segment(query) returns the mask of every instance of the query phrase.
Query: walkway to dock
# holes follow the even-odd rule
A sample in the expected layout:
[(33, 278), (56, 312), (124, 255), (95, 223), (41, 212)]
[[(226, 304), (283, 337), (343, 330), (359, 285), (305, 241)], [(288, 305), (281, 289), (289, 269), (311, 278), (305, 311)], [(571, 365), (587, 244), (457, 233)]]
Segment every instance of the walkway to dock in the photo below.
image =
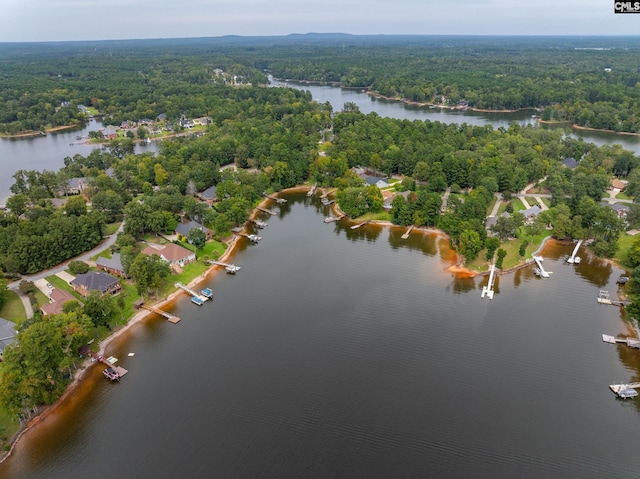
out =
[(334, 189), (332, 189), (328, 190), (319, 197), (322, 198), (320, 199), (325, 198), (329, 195), (337, 191), (338, 189), (336, 188)]
[(331, 216), (325, 217), (324, 221), (325, 223), (329, 223), (338, 221), (346, 216), (345, 214), (341, 214), (336, 217), (337, 216)]
[(576, 256), (577, 253), (583, 241), (584, 240), (580, 239), (574, 249), (572, 254), (570, 258), (567, 259), (567, 262), (571, 264), (579, 264), (581, 260), (581, 258)]
[(367, 220), (365, 221), (353, 226), (351, 226), (351, 229), (354, 230), (360, 228), (360, 227), (365, 225), (369, 223), (370, 221), (371, 220)]
[(493, 286), (494, 281), (495, 277), (495, 264), (492, 264), (491, 266), (489, 278), (488, 285), (483, 287), (482, 289), (481, 298), (487, 297), (491, 300), (492, 300), (494, 295)]
[(533, 258), (536, 263), (537, 264), (540, 277), (545, 278), (549, 278), (550, 276), (550, 272), (545, 271), (542, 265), (543, 258), (540, 256), (533, 256)]
[(177, 282), (174, 286), (183, 290), (192, 296), (203, 302), (205, 302), (211, 298), (209, 298), (201, 294), (196, 292), (190, 288), (179, 282)]
[(600, 290), (597, 300), (599, 304), (619, 306), (624, 306), (630, 303), (630, 300), (611, 300), (609, 291), (604, 290)]
[(263, 196), (269, 199), (276, 201), (276, 203), (281, 204), (285, 203), (288, 201), (286, 199), (277, 197), (273, 195), (270, 195), (265, 192), (263, 192)]
[(602, 334), (602, 341), (610, 344), (614, 344), (618, 343), (625, 344), (631, 348), (640, 349), (640, 339), (632, 338), (618, 338), (610, 335)]
[(257, 228), (262, 229), (269, 225), (265, 222), (255, 218), (251, 220)]
[(250, 240), (251, 242), (256, 243), (262, 239), (262, 237), (254, 234), (249, 234), (241, 232), (240, 232), (236, 235), (244, 237)]
[(240, 266), (235, 266), (237, 265), (214, 260), (210, 260), (209, 263), (215, 265), (222, 266), (230, 273), (234, 273), (238, 272), (241, 268)]
[(401, 237), (401, 238), (407, 240), (411, 232), (414, 227), (414, 225), (411, 225), (408, 229)]
[(337, 201), (335, 200), (328, 200), (327, 198), (323, 198), (321, 201), (324, 206), (328, 206), (335, 203)]
[(262, 212), (269, 214), (273, 216), (277, 215), (277, 213), (275, 212), (262, 207), (257, 207), (256, 209)]
[(169, 322), (173, 323), (177, 323), (182, 319), (168, 312), (164, 311), (159, 308), (152, 306), (144, 304), (140, 304), (138, 307), (155, 313), (166, 318)]
[(316, 191), (317, 187), (317, 183), (315, 183), (307, 193), (308, 198), (309, 197), (313, 196), (313, 195)]

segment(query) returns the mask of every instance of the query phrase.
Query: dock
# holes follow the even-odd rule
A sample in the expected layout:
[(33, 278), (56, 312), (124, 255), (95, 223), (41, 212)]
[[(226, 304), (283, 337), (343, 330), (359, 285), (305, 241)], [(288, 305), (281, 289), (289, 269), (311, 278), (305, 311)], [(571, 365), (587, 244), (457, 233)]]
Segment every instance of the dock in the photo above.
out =
[(611, 344), (625, 344), (631, 348), (640, 349), (640, 339), (633, 338), (615, 337), (610, 335), (602, 334), (602, 341)]
[(104, 364), (104, 365), (113, 369), (121, 377), (127, 374), (128, 370), (120, 366), (116, 366), (115, 364), (119, 359), (112, 356), (105, 358), (90, 350), (88, 346), (83, 348), (82, 353), (90, 356), (94, 358), (98, 362)]
[(331, 216), (325, 217), (324, 222), (327, 223), (336, 222), (340, 220), (346, 216), (345, 214), (341, 214), (337, 216)]
[(401, 238), (407, 240), (411, 232), (414, 227), (414, 225), (411, 225), (408, 229), (401, 237)]
[(257, 228), (262, 229), (264, 228), (269, 225), (265, 222), (258, 219), (251, 219), (252, 222)]
[[(207, 297), (201, 294), (196, 292), (190, 288), (179, 282), (175, 284), (175, 288), (176, 287), (183, 290), (192, 296), (192, 300), (195, 298), (203, 303), (210, 299), (210, 298)], [(194, 301), (194, 303), (200, 305), (199, 303)]]
[(278, 213), (275, 212), (262, 207), (257, 207), (256, 209), (262, 212), (269, 214), (273, 216), (274, 216)]
[(307, 193), (307, 197), (310, 197), (314, 195), (312, 194), (315, 194), (317, 187), (317, 183), (315, 183)]
[(370, 221), (371, 220), (367, 220), (365, 221), (353, 226), (351, 226), (351, 229), (354, 230), (359, 228), (369, 223)]
[(328, 190), (319, 197), (322, 198), (320, 199), (325, 198), (329, 195), (337, 191), (339, 189), (335, 188), (334, 189)]
[(139, 304), (138, 306), (134, 305), (135, 309), (141, 308), (150, 311), (166, 318), (170, 322), (174, 324), (180, 322), (180, 318), (170, 313), (153, 306), (148, 305), (144, 304)]
[(604, 290), (600, 290), (597, 300), (599, 304), (619, 306), (624, 306), (630, 303), (630, 300), (614, 300), (610, 299), (610, 295), (609, 291)]
[(534, 254), (533, 258), (537, 265), (537, 269), (534, 269), (534, 273), (543, 278), (549, 278), (551, 273), (551, 272), (546, 272), (542, 266), (543, 257), (539, 256), (535, 256)]
[(580, 239), (574, 249), (572, 254), (570, 258), (566, 259), (569, 264), (578, 264), (581, 262), (581, 258), (577, 256), (576, 255), (583, 241), (584, 240)]
[(327, 198), (323, 198), (321, 201), (321, 202), (324, 206), (328, 206), (335, 203), (337, 201), (333, 200), (328, 200)]
[(250, 240), (251, 242), (256, 243), (262, 239), (263, 238), (259, 236), (254, 234), (238, 233), (237, 232), (238, 235), (246, 238)]
[(213, 265), (216, 265), (224, 267), (227, 272), (231, 274), (235, 274), (237, 272), (241, 269), (241, 267), (234, 264), (231, 264), (214, 260), (210, 260), (209, 263)]
[(609, 385), (610, 390), (616, 394), (619, 397), (623, 399), (633, 398), (639, 395), (636, 389), (640, 388), (640, 382), (636, 382), (632, 383), (622, 383)]
[(493, 285), (495, 277), (495, 264), (492, 264), (491, 266), (489, 278), (488, 285), (483, 287), (482, 289), (481, 298), (488, 297), (491, 301), (493, 298), (494, 294)]
[(273, 195), (270, 195), (265, 192), (263, 192), (263, 196), (269, 199), (276, 201), (277, 204), (282, 204), (287, 202), (287, 200), (286, 199), (277, 197)]

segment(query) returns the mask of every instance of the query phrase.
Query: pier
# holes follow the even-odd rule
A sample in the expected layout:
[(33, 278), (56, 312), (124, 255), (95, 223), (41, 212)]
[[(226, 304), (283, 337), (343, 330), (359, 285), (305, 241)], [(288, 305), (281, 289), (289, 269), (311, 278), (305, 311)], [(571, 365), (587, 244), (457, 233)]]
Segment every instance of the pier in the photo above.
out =
[(262, 229), (264, 228), (269, 225), (265, 222), (258, 219), (252, 219), (251, 221), (257, 228)]
[(630, 303), (630, 300), (614, 300), (610, 299), (610, 295), (609, 291), (604, 290), (600, 290), (597, 300), (599, 304), (619, 306), (624, 306)]
[(325, 223), (329, 223), (338, 221), (347, 215), (343, 214), (341, 214), (337, 216), (333, 216), (325, 217), (324, 221)]
[(414, 225), (411, 225), (408, 229), (401, 237), (401, 238), (407, 240), (411, 232), (414, 227)]
[[(210, 298), (207, 297), (201, 294), (196, 292), (190, 288), (179, 282), (175, 283), (175, 287), (179, 288), (183, 290), (192, 296), (192, 300), (194, 298), (203, 303), (210, 299)], [(196, 302), (194, 303), (199, 305), (201, 305)]]
[(623, 399), (632, 398), (637, 397), (638, 393), (636, 389), (640, 388), (640, 382), (615, 384), (609, 385), (610, 390), (616, 394), (619, 397)]
[(580, 257), (576, 256), (577, 252), (583, 241), (584, 240), (580, 239), (574, 249), (572, 254), (570, 258), (567, 259), (567, 262), (571, 264), (578, 264), (582, 261)]
[(216, 265), (224, 267), (227, 272), (233, 274), (237, 273), (241, 268), (242, 267), (236, 265), (214, 260), (210, 260), (209, 263), (213, 265)]
[(339, 189), (335, 188), (334, 189), (328, 190), (320, 196), (321, 200), (323, 198), (329, 197), (327, 196), (337, 191)]
[(625, 344), (631, 348), (640, 349), (640, 339), (632, 338), (626, 338), (622, 337), (622, 338), (615, 337), (610, 335), (602, 334), (602, 341), (611, 344), (618, 344), (616, 343)]
[(307, 193), (307, 197), (310, 197), (314, 195), (312, 194), (315, 194), (317, 187), (317, 183), (315, 183)]
[(119, 360), (112, 356), (105, 358), (90, 350), (88, 346), (84, 346), (81, 352), (94, 358), (97, 362), (101, 363), (110, 368), (111, 368), (118, 374), (119, 378), (127, 374), (128, 370), (120, 366), (116, 366), (115, 363)]
[(334, 201), (336, 200), (328, 200), (327, 198), (323, 198), (321, 201), (324, 206), (328, 206), (336, 202)]
[(152, 306), (146, 305), (140, 301), (133, 304), (135, 309), (144, 309), (150, 311), (166, 318), (169, 322), (173, 323), (177, 323), (182, 319), (168, 312), (164, 311), (159, 308)]
[(490, 300), (493, 299), (494, 293), (493, 289), (493, 285), (495, 277), (495, 264), (492, 264), (491, 266), (489, 278), (488, 285), (483, 287), (482, 289), (481, 298), (488, 297)]
[(369, 223), (370, 221), (371, 220), (367, 220), (365, 221), (353, 226), (351, 226), (351, 229), (354, 230), (359, 228)]
[(534, 254), (533, 258), (537, 265), (537, 268), (534, 269), (534, 273), (539, 276), (543, 278), (549, 278), (551, 273), (552, 272), (549, 272), (545, 271), (542, 265), (543, 258), (540, 256), (535, 256)]
[(270, 195), (265, 192), (263, 192), (263, 196), (269, 199), (276, 201), (277, 204), (282, 204), (287, 202), (287, 200), (286, 199), (277, 197), (273, 195)]
[(254, 234), (238, 233), (237, 232), (238, 235), (246, 238), (250, 240), (251, 242), (256, 243), (262, 239), (263, 238), (259, 236)]
[(262, 207), (257, 207), (256, 209), (262, 212), (269, 214), (273, 216), (274, 216), (278, 213), (275, 212)]

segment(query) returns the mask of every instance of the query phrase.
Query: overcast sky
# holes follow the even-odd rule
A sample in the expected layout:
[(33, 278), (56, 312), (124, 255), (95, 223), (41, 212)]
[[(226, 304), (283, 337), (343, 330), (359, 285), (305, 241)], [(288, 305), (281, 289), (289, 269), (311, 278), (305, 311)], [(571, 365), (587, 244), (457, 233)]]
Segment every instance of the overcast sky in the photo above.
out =
[(230, 35), (280, 35), (315, 32), (327, 33), (380, 34), (585, 35), (640, 35), (640, 14), (614, 14), (612, 0), (327, 0), (311, 2), (302, 0), (0, 0), (0, 42), (199, 37)]

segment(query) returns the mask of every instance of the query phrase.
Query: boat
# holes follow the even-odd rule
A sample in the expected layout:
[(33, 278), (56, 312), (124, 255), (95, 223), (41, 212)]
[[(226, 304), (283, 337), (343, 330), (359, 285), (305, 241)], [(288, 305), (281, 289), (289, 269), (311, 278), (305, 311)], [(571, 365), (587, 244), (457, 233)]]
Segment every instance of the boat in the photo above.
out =
[(535, 275), (540, 277), (541, 276), (541, 272), (539, 268), (533, 268), (533, 272)]
[(256, 243), (262, 239), (260, 236), (253, 234), (249, 234), (247, 237), (250, 241)]
[(213, 299), (213, 291), (209, 288), (205, 288), (201, 290), (201, 295), (207, 297), (205, 298)]
[(226, 272), (230, 274), (234, 274), (240, 270), (240, 267), (235, 265), (236, 264), (232, 264), (225, 266), (225, 268)]
[(626, 284), (629, 280), (630, 279), (629, 276), (627, 276), (623, 274), (624, 275), (620, 275), (617, 281), (617, 283), (622, 285)]
[(195, 296), (194, 295), (191, 299), (192, 302), (197, 305), (200, 306), (205, 303), (204, 302), (202, 299), (201, 299)]
[(120, 380), (120, 376), (117, 371), (110, 367), (107, 367), (107, 368), (103, 370), (103, 375), (108, 379), (112, 381), (118, 381)]
[(617, 392), (618, 397), (622, 398), (623, 399), (628, 399), (633, 398), (638, 396), (638, 392), (634, 389), (627, 387), (627, 385), (621, 385), (621, 389)]

